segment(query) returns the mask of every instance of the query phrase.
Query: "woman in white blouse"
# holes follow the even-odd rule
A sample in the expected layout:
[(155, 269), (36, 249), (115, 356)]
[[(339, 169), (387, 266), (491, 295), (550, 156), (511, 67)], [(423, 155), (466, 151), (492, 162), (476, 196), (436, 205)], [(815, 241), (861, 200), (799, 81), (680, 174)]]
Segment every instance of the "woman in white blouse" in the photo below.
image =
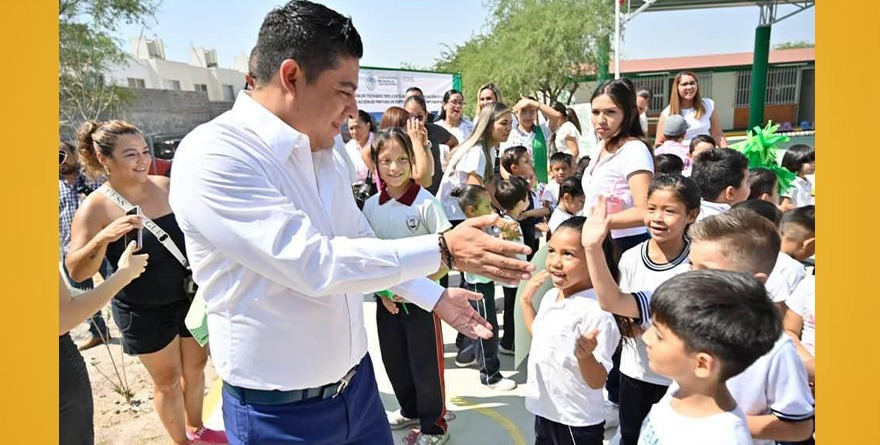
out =
[(355, 168), (357, 177), (354, 183), (364, 183), (370, 169), (364, 161), (364, 156), (369, 157), (370, 146), (375, 128), (371, 116), (366, 112), (362, 110), (358, 110), (357, 116), (348, 120), (348, 128), (352, 138), (345, 144), (346, 153), (350, 159)]
[(459, 141), (464, 141), (469, 137), (474, 128), (474, 124), (463, 118), (462, 111), (465, 103), (461, 92), (452, 88), (444, 94), (442, 102), (442, 108), (435, 123), (449, 131)]
[(561, 152), (569, 154), (576, 160), (580, 159), (580, 151), (578, 143), (581, 134), (581, 130), (579, 118), (574, 109), (569, 108), (560, 102), (556, 101), (550, 106), (563, 115), (564, 119), (555, 131), (552, 139), (554, 148), (553, 152)]
[(672, 88), (673, 94), (670, 95), (670, 104), (662, 111), (658, 121), (655, 142), (655, 147), (661, 145), (665, 140), (663, 129), (666, 117), (672, 114), (679, 114), (683, 116), (688, 124), (688, 129), (683, 144), (688, 145), (691, 139), (700, 134), (710, 135), (717, 143), (717, 147), (727, 147), (727, 142), (725, 138), (716, 113), (714, 101), (708, 98), (702, 98), (700, 92), (696, 75), (688, 71), (684, 71), (677, 74), (674, 79)]

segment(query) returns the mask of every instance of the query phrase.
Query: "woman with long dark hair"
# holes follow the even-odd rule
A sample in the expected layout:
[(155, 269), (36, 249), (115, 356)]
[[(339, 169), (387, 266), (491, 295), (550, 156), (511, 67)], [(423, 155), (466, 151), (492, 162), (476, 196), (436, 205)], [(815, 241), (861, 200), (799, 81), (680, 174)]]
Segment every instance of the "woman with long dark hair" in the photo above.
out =
[(633, 85), (628, 79), (618, 79), (605, 82), (596, 89), (591, 98), (592, 122), (599, 139), (598, 154), (590, 163), (583, 175), (583, 188), (586, 196), (585, 215), (595, 205), (600, 195), (609, 196), (609, 213), (611, 220), (611, 233), (621, 252), (649, 238), (648, 231), (644, 224), (648, 189), (653, 176), (654, 166), (652, 153), (647, 144), (639, 119)]

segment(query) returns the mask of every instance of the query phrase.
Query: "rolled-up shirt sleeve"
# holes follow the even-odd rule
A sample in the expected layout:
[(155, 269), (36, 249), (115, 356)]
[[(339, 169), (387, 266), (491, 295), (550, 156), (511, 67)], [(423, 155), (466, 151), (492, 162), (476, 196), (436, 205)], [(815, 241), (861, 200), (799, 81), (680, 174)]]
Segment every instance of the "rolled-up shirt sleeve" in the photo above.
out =
[[(363, 293), (381, 290), (436, 272), (441, 264), (437, 234), (396, 240), (377, 240), (367, 226), (365, 237), (356, 238), (327, 235), (316, 229), (307, 212), (334, 210), (319, 208), (298, 208), (297, 203), (279, 189), (261, 167), (236, 156), (203, 154), (198, 157), (199, 168), (188, 167), (196, 174), (176, 177), (171, 196), (172, 207), (177, 215), (232, 261), (274, 282), (308, 296), (318, 297), (344, 293)], [(420, 306), (431, 310), (439, 297), (438, 290), (420, 281), (403, 285), (401, 294)], [(356, 210), (347, 215), (348, 208), (342, 205), (342, 217), (363, 218)], [(183, 157), (182, 163), (194, 161), (193, 157)], [(316, 206), (304, 199), (305, 206)], [(300, 193), (310, 193), (307, 188)]]

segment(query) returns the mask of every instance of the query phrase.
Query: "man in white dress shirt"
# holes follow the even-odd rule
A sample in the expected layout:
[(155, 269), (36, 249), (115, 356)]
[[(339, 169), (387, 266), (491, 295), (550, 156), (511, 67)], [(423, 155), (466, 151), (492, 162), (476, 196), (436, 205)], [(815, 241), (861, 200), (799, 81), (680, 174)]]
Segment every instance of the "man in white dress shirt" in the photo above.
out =
[(468, 301), (480, 295), (459, 289), (446, 290), (425, 278), (439, 269), (441, 264), (482, 275), (497, 281), (515, 282), (528, 276), (532, 266), (514, 257), (529, 248), (488, 236), (481, 229), (495, 223), (497, 216), (470, 221), (443, 235), (428, 235), (397, 240), (377, 240), (354, 202), (345, 165), (332, 147), (343, 121), (357, 113), (354, 95), (358, 85), (359, 61), (364, 48), (351, 20), (321, 5), (298, 0), (269, 12), (258, 35), (254, 91), (240, 92), (231, 110), (194, 130), (179, 146), (172, 175), (171, 205), (184, 232), (195, 279), (206, 302), (212, 354), (216, 370), (224, 382), (223, 401), (224, 421), (230, 444), (287, 443), (356, 444), (392, 444), (392, 438), (373, 375), (363, 318), (363, 293), (387, 289), (434, 313), (469, 337), (491, 337), (491, 326), (472, 309)]

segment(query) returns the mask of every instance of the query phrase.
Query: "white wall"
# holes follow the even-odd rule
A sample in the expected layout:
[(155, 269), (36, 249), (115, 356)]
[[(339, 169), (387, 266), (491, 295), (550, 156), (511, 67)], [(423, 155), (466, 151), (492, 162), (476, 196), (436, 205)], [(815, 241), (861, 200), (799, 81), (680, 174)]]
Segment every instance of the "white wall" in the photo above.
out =
[(727, 130), (732, 129), (734, 125), (734, 109), (736, 90), (737, 73), (732, 71), (730, 72), (719, 72), (713, 73), (712, 82), (712, 98), (715, 103), (715, 109), (722, 129)]
[(235, 96), (244, 85), (244, 79), (245, 73), (233, 69), (221, 68), (210, 68), (195, 66), (186, 63), (157, 59), (131, 59), (130, 61), (112, 69), (109, 76), (116, 85), (127, 86), (127, 78), (138, 78), (144, 80), (145, 88), (158, 89), (167, 89), (166, 80), (179, 81), (182, 91), (195, 91), (195, 84), (202, 84), (207, 85), (209, 101), (225, 101), (222, 90), (222, 85), (232, 85)]

